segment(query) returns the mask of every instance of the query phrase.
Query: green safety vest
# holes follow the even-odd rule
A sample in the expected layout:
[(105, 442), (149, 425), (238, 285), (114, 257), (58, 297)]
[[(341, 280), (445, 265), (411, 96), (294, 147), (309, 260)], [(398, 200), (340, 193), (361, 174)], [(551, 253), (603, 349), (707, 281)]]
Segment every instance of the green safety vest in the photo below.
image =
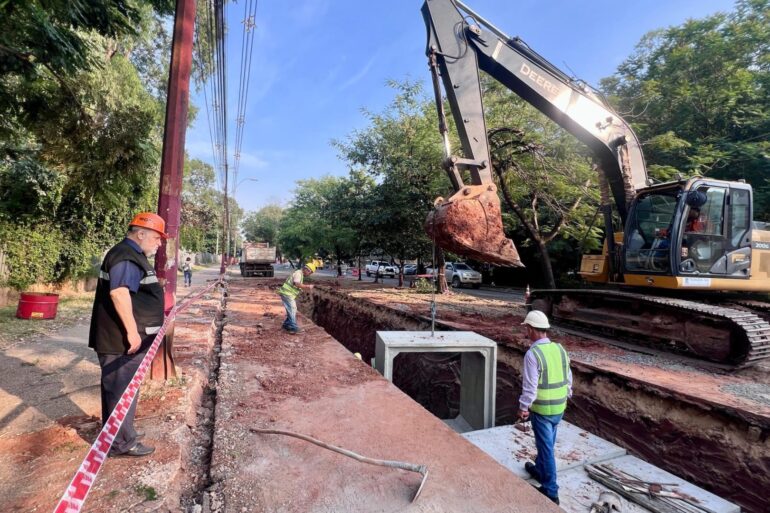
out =
[(550, 342), (548, 343), (535, 345), (531, 349), (538, 362), (541, 371), (539, 378), (536, 398), (531, 406), (530, 411), (542, 415), (559, 415), (565, 411), (568, 394), (568, 381), (569, 359), (563, 347), (557, 343)]
[[(294, 285), (293, 280), (294, 270), (289, 276), (278, 290), (278, 294), (294, 299), (301, 293), (301, 289)], [(304, 278), (304, 274), (300, 274), (300, 284), (303, 283)]]

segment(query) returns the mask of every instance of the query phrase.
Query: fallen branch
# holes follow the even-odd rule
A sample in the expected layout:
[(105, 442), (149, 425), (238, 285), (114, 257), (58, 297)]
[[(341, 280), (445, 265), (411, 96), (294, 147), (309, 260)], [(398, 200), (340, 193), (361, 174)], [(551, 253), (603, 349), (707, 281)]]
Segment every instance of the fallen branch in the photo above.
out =
[(250, 432), (261, 434), (275, 434), (293, 437), (309, 442), (321, 447), (338, 453), (364, 463), (409, 471), (418, 473), (422, 475), (422, 480), (411, 502), (415, 502), (419, 496), (425, 484), (428, 477), (428, 470), (427, 466), (392, 460), (384, 460), (368, 458), (351, 451), (324, 442), (309, 436), (289, 431), (271, 429), (249, 428)]

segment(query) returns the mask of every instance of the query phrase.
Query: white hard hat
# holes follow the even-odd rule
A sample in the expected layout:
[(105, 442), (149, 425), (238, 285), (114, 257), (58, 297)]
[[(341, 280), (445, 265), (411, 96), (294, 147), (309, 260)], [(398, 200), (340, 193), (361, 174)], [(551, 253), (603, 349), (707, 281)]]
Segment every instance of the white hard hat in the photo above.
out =
[(537, 329), (549, 329), (550, 327), (549, 321), (547, 315), (541, 311), (537, 310), (531, 310), (527, 315), (525, 319), (521, 324), (525, 326), (525, 324)]

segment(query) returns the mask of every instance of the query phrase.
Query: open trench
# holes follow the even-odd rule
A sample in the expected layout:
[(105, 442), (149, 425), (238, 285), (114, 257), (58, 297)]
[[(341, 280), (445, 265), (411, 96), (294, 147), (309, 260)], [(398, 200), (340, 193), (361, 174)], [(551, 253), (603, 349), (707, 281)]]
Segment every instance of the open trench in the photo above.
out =
[[(744, 413), (739, 409), (701, 403), (664, 387), (644, 386), (613, 373), (573, 360), (574, 394), (564, 418), (580, 427), (626, 448), (630, 453), (739, 505), (749, 512), (770, 512), (766, 491), (770, 486), (770, 421), (766, 418)], [(300, 305), (301, 311), (353, 352), (358, 352), (367, 363), (375, 353), (375, 332), (381, 330), (430, 330), (430, 320), (410, 312), (351, 297), (343, 291), (317, 287), (311, 296), (306, 294)], [(405, 354), (397, 357), (393, 381), (397, 386), (431, 412), (441, 418), (453, 418), (459, 411), (459, 357), (450, 355)], [(498, 346), (496, 425), (510, 424), (514, 421), (520, 389), (523, 349), (496, 339)], [(437, 330), (453, 330), (452, 325), (438, 322)]]
[(226, 286), (213, 323), (213, 344), (207, 356), (206, 367), (208, 371), (207, 379), (198, 402), (193, 403), (196, 408), (194, 421), (190, 423), (193, 436), (193, 441), (185, 471), (186, 487), (180, 499), (181, 510), (204, 513), (212, 513), (219, 510), (221, 502), (216, 485), (211, 475), (211, 464), (214, 446), (215, 417), (220, 366), (223, 330), (227, 322), (227, 291)]

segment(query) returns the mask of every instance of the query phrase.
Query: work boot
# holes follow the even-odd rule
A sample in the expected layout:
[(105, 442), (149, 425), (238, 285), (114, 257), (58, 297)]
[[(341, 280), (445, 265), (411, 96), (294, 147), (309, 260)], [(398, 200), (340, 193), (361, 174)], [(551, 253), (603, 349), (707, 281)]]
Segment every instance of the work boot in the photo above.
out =
[(142, 457), (151, 454), (155, 451), (155, 447), (146, 446), (139, 442), (137, 442), (132, 448), (124, 452), (120, 453), (115, 453), (111, 450), (109, 454), (110, 457), (121, 456)]
[(541, 477), (537, 468), (535, 464), (529, 461), (525, 463), (524, 467), (527, 473), (534, 479), (539, 482), (541, 481)]
[(294, 335), (302, 333), (302, 330), (299, 328), (295, 328), (297, 329), (290, 329), (288, 330), (290, 334)]
[(553, 502), (557, 505), (559, 505), (559, 497), (557, 496), (554, 497), (547, 494), (545, 490), (541, 485), (540, 487), (536, 488), (539, 492), (547, 497)]

